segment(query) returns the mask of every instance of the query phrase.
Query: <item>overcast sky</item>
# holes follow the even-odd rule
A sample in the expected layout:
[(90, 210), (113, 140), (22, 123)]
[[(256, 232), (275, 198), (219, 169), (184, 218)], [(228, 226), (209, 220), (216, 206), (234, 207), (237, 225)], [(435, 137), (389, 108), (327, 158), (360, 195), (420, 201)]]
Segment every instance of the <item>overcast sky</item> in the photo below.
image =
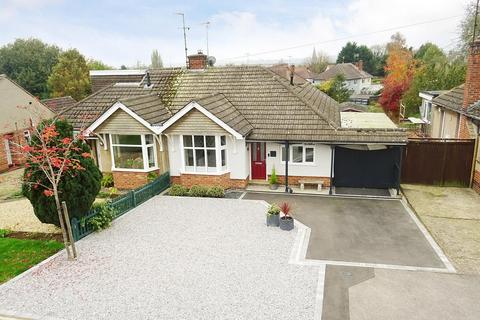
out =
[[(88, 0), (78, 1), (56, 0), (0, 0), (0, 46), (13, 41), (17, 38), (35, 37), (64, 48), (78, 48), (85, 56), (99, 59), (112, 66), (133, 65), (138, 61), (149, 64), (152, 49), (158, 49), (166, 66), (178, 66), (184, 62), (183, 36), (181, 28), (181, 17), (174, 12), (184, 12), (189, 30), (186, 35), (190, 54), (200, 49), (206, 50), (205, 26), (201, 23), (210, 21), (209, 43), (210, 54), (215, 56), (219, 63), (236, 63), (257, 62), (261, 59), (293, 61), (310, 56), (314, 47), (334, 57), (347, 40), (369, 45), (386, 43), (395, 31), (399, 31), (406, 36), (408, 45), (416, 47), (429, 40), (448, 50), (454, 48), (458, 40), (458, 26), (469, 0), (352, 0), (308, 1), (304, 0), (282, 1), (267, 0), (217, 1), (192, 1)], [(426, 22), (432, 20), (442, 20), (399, 29), (397, 27)], [(278, 50), (296, 46), (302, 47), (289, 50)]]

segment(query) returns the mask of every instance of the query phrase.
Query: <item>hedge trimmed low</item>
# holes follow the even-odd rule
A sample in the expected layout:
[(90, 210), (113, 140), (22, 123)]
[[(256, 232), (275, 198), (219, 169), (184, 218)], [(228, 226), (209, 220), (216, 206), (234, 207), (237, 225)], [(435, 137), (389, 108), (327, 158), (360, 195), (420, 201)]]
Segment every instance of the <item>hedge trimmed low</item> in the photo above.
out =
[(200, 197), (223, 198), (225, 195), (225, 189), (219, 186), (214, 186), (210, 187), (201, 185), (194, 185), (189, 189), (181, 185), (175, 184), (171, 186), (171, 187), (168, 193), (171, 196), (179, 196)]

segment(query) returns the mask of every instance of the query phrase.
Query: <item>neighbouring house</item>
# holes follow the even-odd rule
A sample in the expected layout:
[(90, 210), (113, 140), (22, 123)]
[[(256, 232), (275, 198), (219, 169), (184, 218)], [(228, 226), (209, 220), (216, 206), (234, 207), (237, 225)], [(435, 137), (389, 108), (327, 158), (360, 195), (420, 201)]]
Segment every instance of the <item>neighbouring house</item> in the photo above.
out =
[(349, 101), (347, 102), (340, 103), (340, 111), (343, 112), (368, 112), (368, 106), (363, 104), (359, 104), (352, 102)]
[(50, 98), (41, 100), (42, 103), (47, 106), (50, 110), (56, 114), (59, 114), (65, 111), (77, 103), (77, 101), (70, 96), (63, 96), (65, 97)]
[(0, 108), (2, 116), (0, 118), (0, 134), (1, 138), (0, 157), (0, 172), (5, 171), (12, 167), (19, 166), (24, 163), (24, 158), (17, 152), (15, 152), (15, 146), (23, 144), (30, 139), (32, 127), (42, 120), (54, 116), (54, 113), (36, 98), (12, 80), (5, 75), (0, 74)]
[(281, 182), (287, 186), (298, 184), (300, 179), (315, 179), (324, 181), (324, 187), (335, 186), (386, 188), (398, 188), (399, 182), (401, 151), (407, 140), (405, 131), (396, 127), (386, 117), (382, 119), (384, 126), (374, 126), (367, 119), (370, 113), (362, 113), (362, 120), (348, 122), (348, 126), (343, 126), (339, 104), (309, 83), (296, 84), (264, 67), (254, 66), (207, 67), (207, 56), (203, 55), (202, 63), (190, 63), (190, 69), (171, 68), (149, 70), (139, 84), (116, 83), (99, 90), (64, 113), (77, 130), (87, 129), (94, 158), (103, 172), (112, 172), (117, 188), (132, 188), (145, 183), (150, 172), (169, 172), (172, 182), (188, 186), (197, 184), (220, 185), (226, 188), (244, 188), (253, 181), (266, 181), (274, 167)]
[(319, 74), (315, 73), (310, 70), (305, 66), (297, 66), (293, 65), (289, 66), (286, 62), (281, 64), (273, 65), (269, 69), (280, 76), (288, 80), (289, 80), (293, 72), (294, 77), (293, 80), (294, 84), (298, 84), (299, 85), (303, 84), (307, 82), (314, 84), (320, 83), (320, 78)]
[(480, 37), (470, 45), (467, 60), (467, 71), (465, 83), (450, 90), (446, 91), (424, 91), (419, 94), (422, 99), (422, 105), (420, 109), (422, 115), (422, 119), (428, 123), (426, 132), (431, 138), (477, 139), (473, 181), (473, 188), (480, 193), (480, 154), (478, 144), (480, 128)]
[(140, 83), (146, 74), (147, 69), (132, 69), (128, 70), (93, 70), (89, 71), (92, 88), (92, 92), (94, 93), (101, 89), (113, 84), (118, 83)]
[(345, 83), (347, 88), (354, 94), (361, 94), (362, 90), (364, 90), (372, 85), (372, 80), (373, 76), (363, 70), (363, 62), (359, 61), (356, 65), (352, 63), (341, 63), (327, 66), (326, 70), (319, 74), (320, 83), (334, 79), (338, 75), (342, 75), (345, 79)]

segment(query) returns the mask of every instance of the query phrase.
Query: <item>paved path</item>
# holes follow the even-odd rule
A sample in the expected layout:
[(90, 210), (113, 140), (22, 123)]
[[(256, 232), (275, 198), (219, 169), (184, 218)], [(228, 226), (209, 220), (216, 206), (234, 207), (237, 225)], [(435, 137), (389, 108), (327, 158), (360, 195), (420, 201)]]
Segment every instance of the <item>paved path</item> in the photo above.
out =
[(297, 233), (297, 229), (290, 232), (264, 226), (266, 206), (262, 202), (224, 199), (201, 199), (158, 196), (131, 211), (114, 223), (111, 228), (87, 237), (78, 242), (79, 260), (72, 262), (66, 261), (64, 252), (23, 276), (0, 287), (0, 313), (36, 318), (79, 319), (314, 319), (315, 310), (320, 307), (317, 292), (320, 268), (316, 266), (304, 266), (288, 264)]

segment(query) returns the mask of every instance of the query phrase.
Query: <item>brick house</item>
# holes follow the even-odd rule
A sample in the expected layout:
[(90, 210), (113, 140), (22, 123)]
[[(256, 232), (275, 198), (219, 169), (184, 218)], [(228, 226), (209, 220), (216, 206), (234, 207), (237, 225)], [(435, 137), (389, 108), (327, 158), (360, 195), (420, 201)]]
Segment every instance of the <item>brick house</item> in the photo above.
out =
[(132, 188), (145, 183), (150, 172), (169, 172), (173, 182), (189, 186), (196, 184), (220, 185), (226, 188), (243, 188), (252, 181), (266, 181), (274, 167), (282, 183), (297, 184), (300, 179), (313, 178), (322, 180), (325, 186), (398, 187), (401, 151), (406, 142), (406, 132), (396, 127), (386, 116), (368, 121), (369, 113), (362, 113), (362, 119), (351, 115), (344, 116), (338, 103), (308, 83), (299, 84), (278, 75), (267, 68), (257, 66), (207, 67), (207, 55), (194, 54), (188, 69), (172, 68), (148, 70), (139, 82), (113, 83), (99, 90), (64, 113), (77, 130), (85, 129), (89, 132), (93, 155), (102, 172), (112, 172), (117, 188)]
[(480, 131), (480, 38), (477, 38), (470, 46), (467, 59), (467, 71), (465, 83), (450, 90), (444, 91), (426, 91), (419, 93), (423, 100), (421, 111), (423, 120), (427, 119), (426, 133), (433, 138), (448, 138), (471, 139), (477, 139), (472, 187), (480, 194), (480, 155), (478, 143)]
[(0, 134), (1, 138), (0, 155), (0, 172), (6, 171), (10, 168), (22, 165), (25, 161), (19, 154), (14, 151), (14, 145), (19, 144), (24, 144), (26, 140), (30, 139), (32, 127), (37, 124), (40, 120), (52, 117), (54, 113), (24, 89), (6, 76), (2, 74), (0, 77), (0, 108), (1, 112), (0, 123)]

